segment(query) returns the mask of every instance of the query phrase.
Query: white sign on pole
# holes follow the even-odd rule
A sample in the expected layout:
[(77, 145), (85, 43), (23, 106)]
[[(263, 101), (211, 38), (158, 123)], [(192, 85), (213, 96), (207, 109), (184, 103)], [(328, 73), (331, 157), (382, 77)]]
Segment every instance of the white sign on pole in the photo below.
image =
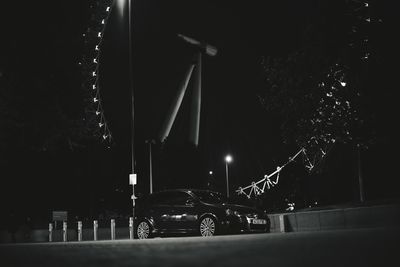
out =
[(129, 184), (131, 185), (135, 185), (137, 182), (137, 175), (135, 174), (130, 174), (129, 177)]

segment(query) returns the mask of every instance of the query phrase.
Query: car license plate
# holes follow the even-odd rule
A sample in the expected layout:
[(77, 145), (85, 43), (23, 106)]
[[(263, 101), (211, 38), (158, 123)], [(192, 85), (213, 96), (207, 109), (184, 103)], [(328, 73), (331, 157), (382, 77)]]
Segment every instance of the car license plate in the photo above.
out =
[(266, 224), (266, 220), (262, 219), (253, 219), (252, 222), (254, 224)]

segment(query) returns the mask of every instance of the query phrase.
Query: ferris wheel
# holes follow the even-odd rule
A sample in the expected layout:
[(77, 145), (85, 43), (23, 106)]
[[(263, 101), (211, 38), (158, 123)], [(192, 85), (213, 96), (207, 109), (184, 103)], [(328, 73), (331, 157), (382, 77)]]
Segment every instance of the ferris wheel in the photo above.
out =
[(96, 0), (91, 5), (91, 17), (87, 29), (82, 35), (84, 39), (84, 52), (81, 60), (79, 63), (84, 79), (82, 83), (82, 86), (86, 95), (86, 106), (85, 110), (87, 123), (93, 132), (95, 136), (100, 138), (106, 143), (111, 144), (113, 140), (111, 131), (103, 109), (103, 102), (101, 96), (100, 72), (102, 49), (105, 31), (111, 14), (117, 0)]

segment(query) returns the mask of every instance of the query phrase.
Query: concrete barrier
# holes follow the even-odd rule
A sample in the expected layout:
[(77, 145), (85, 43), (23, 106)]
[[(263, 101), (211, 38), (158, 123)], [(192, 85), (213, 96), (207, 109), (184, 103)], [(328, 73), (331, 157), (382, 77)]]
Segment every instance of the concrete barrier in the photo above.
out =
[(273, 214), (269, 215), (271, 223), (271, 232), (286, 232), (309, 231), (313, 231), (339, 229), (375, 227), (400, 227), (400, 205), (383, 205), (381, 206), (361, 207), (325, 210)]

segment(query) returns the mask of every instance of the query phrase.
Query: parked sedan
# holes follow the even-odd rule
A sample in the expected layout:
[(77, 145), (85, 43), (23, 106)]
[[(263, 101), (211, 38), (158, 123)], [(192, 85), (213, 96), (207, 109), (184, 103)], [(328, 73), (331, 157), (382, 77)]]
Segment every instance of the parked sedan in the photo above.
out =
[(270, 222), (266, 213), (249, 206), (229, 204), (229, 201), (219, 193), (207, 190), (183, 189), (177, 189), (154, 193), (146, 197), (137, 200), (135, 215), (135, 233), (137, 238), (144, 239), (162, 234), (180, 233), (184, 234), (188, 233), (197, 234), (203, 236), (212, 236), (218, 234), (229, 233), (252, 232), (269, 232)]

